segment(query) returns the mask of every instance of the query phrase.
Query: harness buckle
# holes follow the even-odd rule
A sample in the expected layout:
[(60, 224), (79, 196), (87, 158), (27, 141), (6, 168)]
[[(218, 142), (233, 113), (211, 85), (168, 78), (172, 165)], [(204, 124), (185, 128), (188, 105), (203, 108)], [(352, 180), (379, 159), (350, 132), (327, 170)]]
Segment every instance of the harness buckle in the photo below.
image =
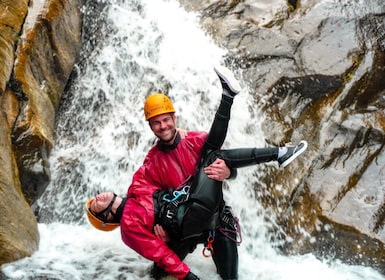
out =
[(207, 244), (203, 249), (202, 251), (202, 255), (207, 258), (213, 255), (214, 254), (214, 250), (212, 245), (215, 239), (214, 237), (215, 233), (216, 232), (210, 232), (208, 237), (207, 240)]

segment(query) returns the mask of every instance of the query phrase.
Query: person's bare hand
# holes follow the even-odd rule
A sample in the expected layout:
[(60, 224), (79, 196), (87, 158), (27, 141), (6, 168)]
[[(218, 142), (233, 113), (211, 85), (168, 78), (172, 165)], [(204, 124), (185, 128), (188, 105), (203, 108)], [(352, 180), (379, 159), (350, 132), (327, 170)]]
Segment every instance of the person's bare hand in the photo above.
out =
[(166, 243), (170, 241), (170, 239), (168, 233), (164, 230), (162, 226), (158, 224), (157, 223), (154, 227), (154, 231), (156, 236), (160, 238)]
[(217, 158), (212, 164), (205, 168), (204, 169), (205, 172), (209, 178), (219, 181), (222, 181), (228, 178), (230, 178), (229, 177), (231, 173), (230, 169), (226, 165), (224, 160)]
[(187, 136), (188, 132), (185, 130), (180, 128), (176, 128), (177, 132), (179, 132), (181, 139), (183, 139)]

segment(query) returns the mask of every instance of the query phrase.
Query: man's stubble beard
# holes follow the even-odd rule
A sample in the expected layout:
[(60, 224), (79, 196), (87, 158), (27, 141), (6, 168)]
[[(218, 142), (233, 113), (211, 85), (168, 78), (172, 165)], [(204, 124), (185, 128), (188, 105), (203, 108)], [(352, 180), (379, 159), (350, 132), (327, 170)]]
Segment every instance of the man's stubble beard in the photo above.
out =
[(172, 135), (168, 139), (164, 139), (159, 137), (159, 139), (160, 139), (162, 143), (171, 145), (171, 143), (172, 145), (176, 137), (177, 133), (176, 129), (174, 128)]

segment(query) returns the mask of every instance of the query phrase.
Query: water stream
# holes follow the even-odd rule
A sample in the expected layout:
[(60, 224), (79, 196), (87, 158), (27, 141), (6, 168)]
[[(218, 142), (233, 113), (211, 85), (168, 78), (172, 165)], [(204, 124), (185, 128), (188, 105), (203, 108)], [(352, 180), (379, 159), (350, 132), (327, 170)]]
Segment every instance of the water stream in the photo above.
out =
[[(89, 225), (84, 215), (84, 203), (98, 191), (111, 190), (124, 196), (130, 183), (133, 172), (140, 166), (147, 151), (154, 141), (154, 137), (143, 117), (142, 109), (145, 97), (151, 90), (166, 90), (175, 102), (179, 126), (191, 130), (208, 130), (221, 93), (221, 87), (213, 69), (214, 64), (222, 64), (226, 51), (215, 45), (199, 27), (196, 15), (182, 10), (175, 1), (159, 0), (116, 0), (107, 4), (108, 25), (113, 32), (105, 35), (106, 39), (103, 45), (95, 50), (81, 75), (75, 80), (71, 95), (65, 98), (57, 122), (56, 143), (50, 159), (52, 175), (52, 182), (38, 203), (41, 215), (39, 224), (40, 240), (39, 250), (30, 257), (1, 267), (6, 279), (151, 279), (148, 272), (152, 263), (138, 255), (122, 243), (119, 230), (107, 233), (98, 231)], [(279, 254), (268, 240), (266, 222), (260, 214), (264, 211), (256, 201), (251, 185), (258, 179), (257, 169), (251, 167), (240, 170), (237, 180), (229, 182), (229, 189), (225, 191), (226, 199), (240, 218), (243, 231), (243, 242), (240, 246), (240, 279), (277, 280), (325, 279), (332, 280), (385, 280), (384, 276), (369, 268), (319, 260), (312, 255), (286, 257)], [(224, 147), (264, 146), (260, 125), (263, 120), (245, 86), (235, 101), (229, 133)], [(219, 280), (211, 259), (202, 256), (199, 248), (185, 260), (201, 279)], [(233, 69), (237, 75), (239, 70)]]

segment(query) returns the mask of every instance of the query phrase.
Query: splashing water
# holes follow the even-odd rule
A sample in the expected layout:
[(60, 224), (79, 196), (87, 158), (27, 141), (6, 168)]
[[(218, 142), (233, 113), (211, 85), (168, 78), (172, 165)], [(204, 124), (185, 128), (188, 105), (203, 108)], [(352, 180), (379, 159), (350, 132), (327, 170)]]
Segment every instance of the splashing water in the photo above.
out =
[[(195, 14), (185, 12), (174, 1), (120, 0), (109, 3), (106, 7), (111, 34), (106, 34), (106, 42), (94, 52), (83, 72), (74, 83), (71, 100), (64, 101), (57, 123), (57, 142), (51, 156), (52, 182), (38, 203), (41, 218), (39, 228), (41, 240), (39, 250), (30, 257), (1, 267), (5, 279), (150, 279), (149, 272), (151, 262), (141, 257), (122, 243), (119, 230), (107, 233), (95, 230), (87, 223), (84, 212), (84, 203), (99, 190), (112, 190), (119, 194), (125, 194), (133, 173), (141, 164), (154, 139), (142, 115), (143, 101), (150, 90), (167, 90), (173, 100), (178, 116), (178, 126), (191, 130), (208, 130), (221, 94), (220, 84), (213, 70), (213, 65), (222, 63), (227, 52), (214, 44), (200, 28)], [(263, 210), (256, 201), (252, 186), (258, 180), (252, 167), (240, 170), (237, 180), (229, 182), (230, 187), (225, 193), (226, 199), (240, 218), (243, 230), (243, 243), (239, 246), (240, 264), (239, 273), (240, 279), (279, 280), (325, 279), (332, 280), (385, 279), (375, 271), (369, 268), (320, 261), (312, 255), (286, 257), (278, 254), (267, 240), (267, 229), (261, 214)], [(234, 103), (226, 147), (259, 146), (264, 144), (260, 124), (263, 120), (248, 93), (244, 88)], [(203, 279), (220, 279), (211, 260), (201, 255), (200, 247), (185, 259), (193, 271)]]

